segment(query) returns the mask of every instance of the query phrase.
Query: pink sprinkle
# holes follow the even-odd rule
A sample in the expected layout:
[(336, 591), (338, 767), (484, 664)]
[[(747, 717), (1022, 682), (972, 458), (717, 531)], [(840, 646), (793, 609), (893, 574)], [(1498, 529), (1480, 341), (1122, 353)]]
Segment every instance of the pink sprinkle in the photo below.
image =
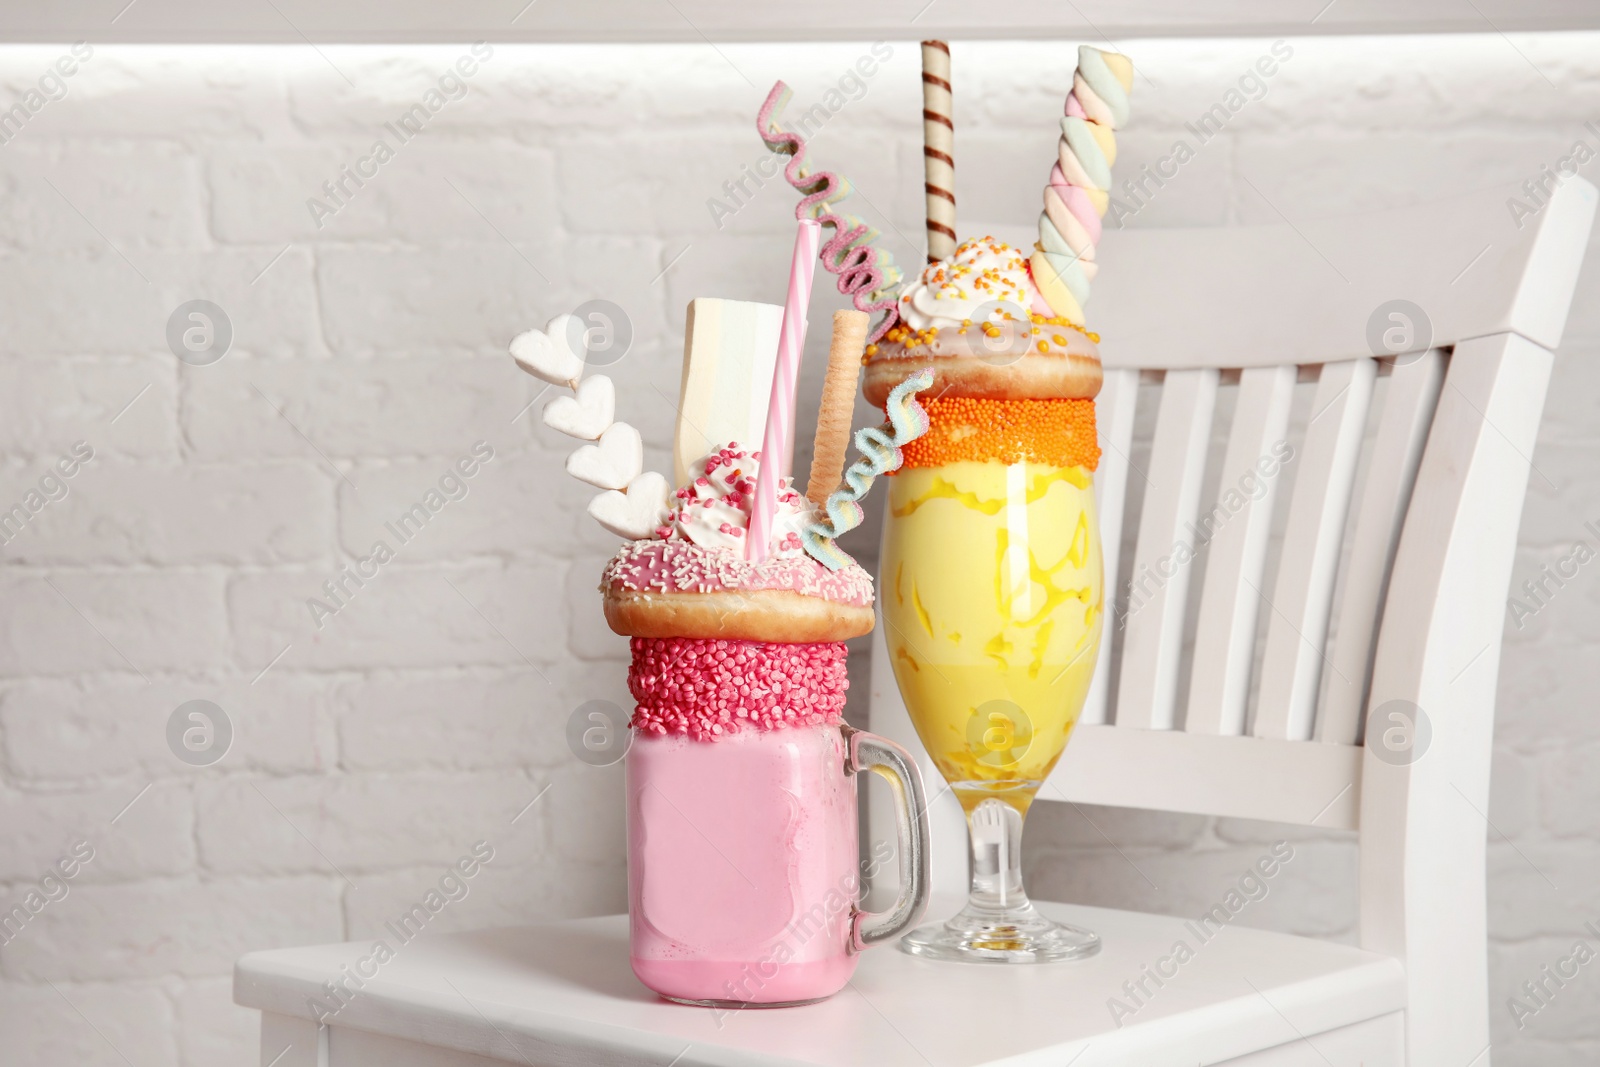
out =
[(631, 725), (658, 734), (686, 734), (697, 740), (712, 740), (746, 723), (762, 731), (809, 725), (835, 725), (841, 722), (848, 684), (846, 647), (843, 643), (789, 644), (682, 638), (632, 638), (629, 690), (638, 702)]
[[(806, 555), (771, 555), (760, 564), (749, 564), (740, 554), (703, 548), (688, 541), (671, 540), (672, 528), (664, 526), (657, 539), (627, 542), (607, 565), (602, 577), (602, 588), (647, 592), (719, 592), (729, 590), (787, 589), (804, 595), (869, 607), (873, 601), (872, 578), (856, 563), (832, 572)], [(744, 530), (735, 526), (734, 538), (743, 537)]]

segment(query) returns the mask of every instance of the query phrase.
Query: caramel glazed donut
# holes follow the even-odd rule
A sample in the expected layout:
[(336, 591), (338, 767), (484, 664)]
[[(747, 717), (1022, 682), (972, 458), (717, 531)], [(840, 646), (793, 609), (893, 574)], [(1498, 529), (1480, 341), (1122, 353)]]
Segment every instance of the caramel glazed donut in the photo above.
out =
[(918, 281), (907, 286), (898, 304), (900, 321), (866, 352), (863, 391), (870, 403), (882, 406), (890, 390), (912, 372), (932, 366), (936, 380), (925, 397), (959, 396), (995, 400), (1094, 399), (1103, 381), (1097, 335), (1053, 313), (1033, 281), (1028, 261), (1017, 249), (988, 237), (965, 241), (950, 259), (929, 264)]
[(802, 551), (799, 532), (812, 518), (810, 504), (789, 486), (780, 488), (772, 545), (766, 558), (757, 564), (744, 559), (744, 543), (758, 461), (733, 444), (707, 458), (702, 476), (677, 492), (673, 510), (653, 538), (626, 543), (604, 568), (601, 586), (605, 618), (613, 631), (628, 637), (742, 640), (767, 643), (808, 644), (838, 642), (869, 633), (874, 627), (872, 578), (854, 562), (833, 572)]

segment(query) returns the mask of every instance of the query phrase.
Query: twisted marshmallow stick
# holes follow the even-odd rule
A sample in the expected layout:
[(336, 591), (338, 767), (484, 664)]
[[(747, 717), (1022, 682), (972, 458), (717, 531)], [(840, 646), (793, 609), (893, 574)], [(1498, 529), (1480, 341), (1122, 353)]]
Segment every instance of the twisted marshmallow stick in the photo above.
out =
[(952, 99), (949, 46), (943, 40), (921, 41), (922, 65), (925, 174), (928, 259), (931, 263), (952, 257), (957, 245), (954, 189)]
[(925, 368), (904, 380), (889, 393), (885, 405), (891, 433), (876, 427), (864, 427), (856, 433), (856, 448), (863, 455), (843, 474), (847, 488), (832, 493), (826, 504), (827, 522), (808, 525), (801, 535), (805, 551), (830, 570), (838, 570), (854, 561), (836, 543), (836, 538), (861, 524), (865, 513), (859, 503), (879, 475), (899, 469), (903, 462), (902, 447), (927, 433), (930, 427), (930, 418), (914, 394), (931, 388), (934, 380), (933, 368)]
[(1130, 61), (1122, 54), (1104, 52), (1086, 45), (1081, 47), (1073, 87), (1066, 100), (1056, 162), (1044, 192), (1044, 210), (1039, 219), (1039, 240), (1030, 264), (1035, 282), (1052, 312), (1079, 326), (1084, 324), (1083, 306), (1090, 295), (1090, 282), (1096, 274), (1095, 249), (1102, 232), (1101, 219), (1108, 207), (1112, 165), (1116, 156), (1115, 130), (1127, 122), (1133, 70)]
[(851, 189), (848, 180), (832, 172), (811, 173), (805, 169), (806, 140), (799, 134), (783, 130), (779, 123), (782, 112), (793, 93), (782, 81), (776, 82), (757, 115), (757, 127), (762, 140), (772, 150), (794, 156), (784, 169), (785, 180), (805, 195), (796, 208), (796, 219), (811, 218), (834, 229), (834, 236), (822, 247), (820, 255), (825, 269), (838, 276), (838, 292), (851, 296), (854, 307), (863, 312), (886, 311), (886, 315), (868, 338), (869, 343), (878, 341), (898, 320), (896, 293), (902, 276), (888, 251), (872, 245), (879, 232), (854, 215), (830, 213), (826, 206), (845, 197)]

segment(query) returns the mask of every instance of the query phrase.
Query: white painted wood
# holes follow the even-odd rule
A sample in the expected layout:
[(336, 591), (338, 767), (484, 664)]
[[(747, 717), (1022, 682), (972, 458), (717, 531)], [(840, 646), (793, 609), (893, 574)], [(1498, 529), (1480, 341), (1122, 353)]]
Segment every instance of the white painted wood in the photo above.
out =
[[(1552, 350), (1558, 347), (1595, 212), (1597, 189), (1578, 177), (1556, 189), (1545, 209), (1518, 229), (1507, 224), (1506, 198), (1527, 195), (1514, 186), (1496, 187), (1374, 212), (1251, 227), (1117, 230), (1108, 232), (1096, 254), (1101, 266), (1089, 312), (1106, 369), (1238, 368), (1320, 364), (1374, 355), (1368, 331), (1379, 308), (1399, 298), (1421, 307), (1435, 347), (1504, 332), (1518, 333)], [(1030, 247), (1036, 235), (1026, 226), (989, 225), (986, 232), (1019, 247)], [(1429, 347), (1428, 337), (1417, 335), (1416, 351)]]
[(1188, 526), (1196, 515), (1218, 381), (1217, 370), (1204, 368), (1168, 372), (1162, 385), (1158, 421), (1152, 445), (1124, 626), (1116, 721), (1119, 726), (1170, 730), (1174, 724), (1178, 669), (1188, 588), (1192, 573)]
[(264, 1010), (261, 1017), (260, 1058), (261, 1067), (329, 1067), (325, 1031), (313, 1020), (285, 1013)]
[[(1404, 1013), (1397, 1012), (1309, 1037), (1296, 1036), (1285, 1044), (1227, 1061), (1217, 1067), (1404, 1067), (1406, 1060), (1404, 1042)], [(1292, 1021), (1286, 1020), (1285, 1031), (1293, 1031)]]
[(1352, 745), (1327, 745), (1248, 737), (1228, 737), (1182, 731), (1132, 730), (1117, 726), (1078, 726), (1040, 799), (1245, 818), (1269, 817), (1275, 821), (1337, 829), (1357, 828), (1363, 749)]
[(1369, 735), (1363, 774), (1361, 862), (1361, 944), (1405, 962), (1408, 978), (1407, 1039), (1417, 1064), (1470, 1063), (1489, 1045), (1485, 885), (1486, 820), (1495, 694), (1504, 611), (1523, 500), (1552, 358), (1549, 352), (1518, 336), (1476, 339), (1457, 346), (1452, 355), (1394, 562), (1373, 673), (1370, 717), (1377, 718), (1396, 700), (1418, 705), (1432, 722), (1431, 741), (1407, 764), (1382, 760)]
[(508, 1062), (525, 1065), (559, 1062), (555, 1060), (534, 1060), (523, 1057), (521, 1046), (509, 1035), (502, 1037), (498, 1055), (492, 1058), (406, 1039), (336, 1025), (329, 1030), (329, 1067), (501, 1067)]
[(1093, 680), (1079, 722), (1093, 724), (1105, 722), (1110, 682), (1110, 665), (1113, 648), (1120, 631), (1120, 613), (1126, 602), (1117, 589), (1121, 549), (1121, 537), (1130, 477), (1143, 484), (1144, 472), (1131, 472), (1132, 437), (1139, 382), (1138, 371), (1126, 369), (1107, 371), (1096, 404), (1097, 431), (1101, 447), (1101, 458), (1095, 474), (1096, 507), (1102, 532), (1104, 627)]
[[(424, 936), (403, 947), (338, 1015), (334, 1031), (358, 1030), (498, 1061), (605, 1066), (746, 1067), (926, 1067), (930, 1061), (945, 1067), (1059, 1067), (1093, 1047), (1081, 1062), (1166, 1067), (1222, 1062), (1287, 1041), (1284, 1013), (1302, 1033), (1315, 1036), (1401, 1010), (1405, 976), (1396, 962), (1355, 948), (1231, 924), (1200, 939), (1187, 919), (1046, 903), (1046, 914), (1098, 930), (1105, 942), (1101, 954), (1080, 964), (1013, 969), (1002, 975), (988, 967), (936, 966), (884, 946), (862, 954), (849, 988), (821, 1004), (778, 1011), (715, 1012), (665, 1003), (640, 986), (628, 966), (626, 916), (616, 916), (547, 926)], [(260, 952), (237, 963), (236, 998), (243, 1006), (304, 1015), (306, 998), (368, 948), (365, 943)], [(1118, 1026), (1107, 1006), (1112, 997), (1127, 998), (1124, 985), (1168, 955), (1180, 938), (1189, 941), (1194, 957)], [(937, 915), (953, 912), (958, 900), (946, 897), (933, 903)], [(1004, 1019), (1004, 1025), (974, 1025), (974, 1019)]]
[[(1145, 37), (1298, 37), (1335, 34), (1470, 33), (1596, 29), (1600, 24), (1594, 7), (1579, 0), (1477, 0), (1473, 7), (1442, 0), (1411, 0), (1403, 6), (1379, 0), (1342, 0), (1325, 11), (1288, 9), (1273, 0), (1215, 0), (1203, 6), (1161, 4), (1151, 0), (1084, 0), (1070, 5), (1044, 0), (1019, 0), (1000, 6), (967, 0), (885, 0), (871, 5), (825, 0), (803, 5), (737, 3), (732, 0), (587, 0), (583, 3), (440, 4), (426, 0), (389, 0), (381, 5), (344, 0), (276, 0), (268, 5), (239, 0), (144, 0), (123, 15), (111, 4), (94, 21), (96, 43), (235, 42), (257, 44), (492, 41), (591, 42), (668, 41), (701, 45), (709, 41), (910, 41), (918, 34), (946, 39), (1057, 39), (1070, 42)], [(0, 38), (9, 41), (55, 43), (82, 38), (87, 24), (82, 12), (71, 4), (8, 5), (0, 22)]]
[[(1299, 1037), (1272, 1048), (1227, 1060), (1218, 1067), (1400, 1067), (1404, 1064), (1403, 1012), (1393, 1012), (1377, 1018), (1340, 1027), (1308, 1037)], [(504, 1059), (491, 1059), (409, 1040), (336, 1026), (330, 1030), (330, 1067), (490, 1067), (508, 1062), (533, 1065), (534, 1061), (510, 1054)], [(502, 1040), (508, 1053), (522, 1048), (509, 1034)], [(1285, 1021), (1285, 1032), (1293, 1030), (1294, 1022)]]
[(1243, 733), (1268, 538), (1279, 484), (1296, 377), (1295, 366), (1246, 369), (1241, 375), (1233, 425), (1220, 474), (1217, 500), (1201, 513), (1196, 525), (1197, 540), (1210, 543), (1196, 633), (1185, 731), (1236, 736)]
[(1295, 227), (1281, 225), (1218, 229), (1109, 231), (1096, 254), (1101, 266), (1090, 311), (1092, 325), (1103, 336), (1102, 355), (1108, 367), (1163, 368), (1198, 366), (1240, 367), (1319, 363), (1372, 355), (1367, 331), (1374, 312), (1391, 300), (1406, 299), (1420, 306), (1430, 321), (1435, 346), (1503, 332), (1519, 333), (1553, 350), (1558, 344), (1596, 202), (1596, 188), (1581, 178), (1557, 188), (1546, 208), (1518, 230), (1508, 224), (1505, 202), (1517, 189), (1496, 188), (1358, 216), (1295, 220)]
[(1325, 674), (1323, 702), (1316, 721), (1315, 739), (1349, 745), (1359, 740), (1380, 614), (1392, 560), (1441, 387), (1446, 355), (1435, 349), (1398, 360), (1391, 374), (1355, 526), (1347, 573), (1342, 580), (1342, 597), (1329, 660), (1332, 668)]
[[(1558, 188), (1536, 222), (1524, 220), (1525, 228), (1539, 230), (1514, 244), (1509, 252), (1512, 262), (1522, 261), (1520, 273), (1501, 266), (1496, 276), (1516, 283), (1506, 324), (1508, 329), (1554, 352), (1560, 345), (1582, 264), (1589, 244), (1598, 198), (1596, 187), (1581, 179), (1572, 189)], [(1491, 331), (1484, 331), (1461, 335), (1465, 340)]]
[[(953, 793), (922, 745), (896, 684), (885, 635), (887, 625), (880, 609), (879, 624), (871, 636), (871, 730), (903, 746), (916, 757), (926, 786), (931, 836), (931, 884), (935, 893), (963, 894), (968, 889), (969, 849), (965, 816)], [(895, 810), (880, 786), (875, 789), (869, 784), (866, 798), (870, 843), (897, 841)], [(898, 872), (888, 864), (870, 882), (873, 889), (894, 885)]]
[(1327, 660), (1325, 650), (1336, 571), (1377, 368), (1373, 359), (1323, 365), (1296, 469), (1296, 477), (1276, 582), (1268, 600), (1267, 636), (1253, 733), (1260, 737), (1302, 740), (1310, 739), (1321, 673)]

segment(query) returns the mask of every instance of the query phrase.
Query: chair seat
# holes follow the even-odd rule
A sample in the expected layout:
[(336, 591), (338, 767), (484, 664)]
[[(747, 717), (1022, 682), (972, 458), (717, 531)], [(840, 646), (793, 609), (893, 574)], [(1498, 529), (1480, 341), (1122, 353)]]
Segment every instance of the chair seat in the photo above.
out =
[[(328, 1023), (336, 1036), (345, 1027), (496, 1060), (526, 1064), (697, 1065), (976, 1067), (987, 1064), (1121, 1064), (1186, 1066), (1217, 1063), (1393, 1014), (1405, 1006), (1403, 971), (1398, 961), (1346, 946), (1234, 926), (1219, 929), (1176, 918), (1069, 905), (1041, 904), (1050, 916), (1098, 931), (1105, 948), (1088, 961), (1028, 967), (951, 964), (917, 959), (886, 946), (865, 953), (849, 986), (827, 1002), (798, 1008), (720, 1012), (663, 1002), (637, 982), (628, 965), (626, 915), (531, 927), (421, 936), (403, 945)], [(235, 997), (239, 1005), (312, 1020), (308, 997), (328, 998), (323, 984), (372, 951), (371, 941), (249, 953), (235, 967)], [(1180, 941), (1193, 954), (1182, 963), (1173, 954)], [(944, 900), (930, 914), (950, 914), (956, 904)]]

